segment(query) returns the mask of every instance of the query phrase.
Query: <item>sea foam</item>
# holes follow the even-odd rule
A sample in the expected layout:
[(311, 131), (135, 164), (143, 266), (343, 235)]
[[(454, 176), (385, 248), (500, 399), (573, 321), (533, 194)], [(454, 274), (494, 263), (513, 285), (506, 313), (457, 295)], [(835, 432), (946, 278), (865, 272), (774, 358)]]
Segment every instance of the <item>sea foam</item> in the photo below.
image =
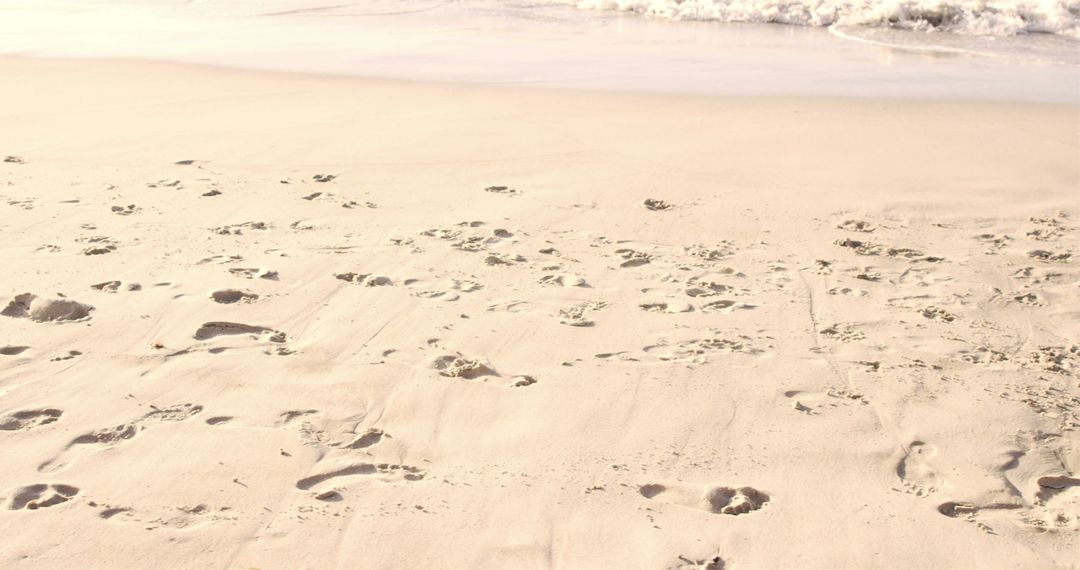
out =
[(822, 27), (837, 25), (851, 26), (884, 27), (916, 31), (939, 32), (986, 36), (1011, 36), (1036, 33), (1054, 34), (1080, 39), (1080, 0), (554, 0), (581, 8), (626, 11), (676, 20), (703, 20), (729, 22), (770, 23)]

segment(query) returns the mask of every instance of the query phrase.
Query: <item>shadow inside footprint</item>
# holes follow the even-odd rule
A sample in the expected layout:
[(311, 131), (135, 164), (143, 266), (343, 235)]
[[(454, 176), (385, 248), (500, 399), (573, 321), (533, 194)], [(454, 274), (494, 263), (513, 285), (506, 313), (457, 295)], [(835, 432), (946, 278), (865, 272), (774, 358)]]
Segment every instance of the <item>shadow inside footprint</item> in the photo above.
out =
[(668, 489), (664, 486), (659, 484), (645, 484), (640, 487), (639, 491), (641, 495), (648, 499), (653, 499)]

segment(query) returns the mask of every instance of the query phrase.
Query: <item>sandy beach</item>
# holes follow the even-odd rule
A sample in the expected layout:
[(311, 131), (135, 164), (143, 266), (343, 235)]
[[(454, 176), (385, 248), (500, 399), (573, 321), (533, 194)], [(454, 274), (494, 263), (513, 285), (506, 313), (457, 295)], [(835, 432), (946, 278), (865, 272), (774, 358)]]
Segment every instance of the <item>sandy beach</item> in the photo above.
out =
[(0, 450), (0, 568), (709, 568), (1076, 568), (1080, 538), (1080, 105), (791, 96), (741, 97), (516, 88), (279, 73), (154, 62), (0, 58), (0, 98)]

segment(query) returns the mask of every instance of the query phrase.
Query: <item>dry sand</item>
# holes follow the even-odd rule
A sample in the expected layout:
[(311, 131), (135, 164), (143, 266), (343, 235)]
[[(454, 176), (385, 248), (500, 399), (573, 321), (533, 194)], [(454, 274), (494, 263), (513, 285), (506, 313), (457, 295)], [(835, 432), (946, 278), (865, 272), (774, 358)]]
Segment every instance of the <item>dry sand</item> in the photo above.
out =
[(1080, 157), (1077, 107), (915, 101), (678, 97), (474, 88), (266, 74), (146, 63), (0, 59), (0, 189), (0, 501), (0, 568), (1075, 568), (1080, 550)]

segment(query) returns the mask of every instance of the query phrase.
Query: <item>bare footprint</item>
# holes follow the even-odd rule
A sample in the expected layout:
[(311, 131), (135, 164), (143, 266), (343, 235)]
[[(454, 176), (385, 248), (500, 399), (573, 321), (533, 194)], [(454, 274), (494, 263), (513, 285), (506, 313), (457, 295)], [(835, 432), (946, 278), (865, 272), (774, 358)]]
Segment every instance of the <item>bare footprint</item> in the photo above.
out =
[(110, 448), (124, 441), (135, 437), (141, 428), (134, 423), (121, 424), (114, 427), (101, 429), (81, 435), (75, 438), (54, 457), (40, 464), (38, 468), (38, 472), (55, 472), (69, 465), (71, 460), (65, 460), (69, 455), (84, 446), (90, 445), (101, 448)]
[(1044, 503), (1057, 494), (1071, 488), (1080, 487), (1080, 478), (1073, 477), (1066, 475), (1061, 475), (1057, 476), (1045, 476), (1037, 479), (1037, 484), (1040, 489), (1036, 496), (1039, 502)]
[(864, 405), (869, 403), (862, 394), (845, 388), (841, 389), (830, 388), (823, 392), (792, 390), (784, 392), (784, 396), (790, 399), (790, 404), (796, 411), (811, 415), (818, 415), (829, 409), (833, 409), (857, 403)]
[(258, 300), (259, 295), (249, 291), (237, 289), (219, 289), (211, 293), (211, 299), (215, 302), (223, 304), (230, 304), (242, 302), (249, 303)]
[(142, 287), (139, 283), (129, 282), (125, 283), (117, 280), (112, 280), (91, 285), (92, 289), (110, 293), (114, 293), (122, 290), (127, 291), (138, 291), (142, 289)]
[(145, 428), (144, 424), (152, 422), (174, 422), (183, 421), (201, 412), (204, 408), (199, 405), (185, 403), (162, 408), (151, 406), (152, 410), (133, 422), (120, 424), (114, 427), (100, 429), (78, 436), (72, 440), (54, 457), (39, 465), (38, 472), (55, 472), (69, 465), (74, 461), (74, 457), (84, 449), (107, 449), (118, 445), (137, 436)]
[(49, 322), (78, 321), (89, 318), (89, 314), (94, 308), (88, 305), (64, 298), (49, 299), (39, 297), (31, 293), (24, 293), (14, 297), (4, 309), (0, 311), (0, 315), (15, 318), (29, 318), (33, 321), (42, 323)]
[(386, 286), (390, 286), (394, 284), (389, 277), (365, 273), (348, 272), (335, 274), (335, 278), (348, 282), (368, 287)]
[(452, 378), (474, 379), (486, 376), (498, 376), (497, 372), (488, 365), (479, 360), (466, 357), (458, 352), (458, 354), (438, 356), (432, 361), (431, 366), (442, 376)]
[(370, 428), (358, 435), (351, 441), (340, 446), (345, 449), (364, 449), (375, 445), (381, 442), (384, 437), (388, 437), (383, 430), (375, 428)]
[(652, 211), (664, 211), (673, 208), (673, 204), (670, 203), (663, 200), (651, 198), (647, 198), (642, 203), (645, 208)]
[(538, 281), (538, 284), (546, 286), (571, 287), (589, 287), (584, 279), (578, 276), (561, 274), (551, 274), (542, 276)]
[(656, 301), (646, 301), (638, 304), (640, 309), (648, 312), (673, 314), (693, 311), (693, 306), (688, 303), (682, 302)]
[(703, 510), (714, 514), (739, 515), (759, 510), (769, 503), (771, 499), (769, 495), (752, 487), (734, 487), (712, 484), (698, 490), (685, 486), (670, 487), (662, 484), (650, 483), (639, 487), (639, 493), (647, 499)]
[(12, 510), (35, 510), (61, 504), (67, 502), (77, 495), (80, 490), (76, 487), (63, 484), (52, 484), (38, 483), (17, 488), (11, 493), (7, 509)]
[(242, 335), (249, 335), (257, 339), (263, 339), (277, 343), (283, 343), (286, 339), (285, 333), (261, 326), (240, 323), (224, 322), (205, 322), (194, 334), (195, 340), (208, 340), (219, 336)]
[(63, 414), (62, 410), (51, 408), (18, 411), (0, 419), (0, 431), (18, 431), (31, 429), (56, 422)]
[(382, 463), (378, 464), (370, 463), (357, 463), (303, 478), (297, 481), (295, 485), (298, 490), (310, 490), (324, 482), (342, 478), (355, 477), (359, 476), (370, 477), (385, 481), (403, 480), (408, 481), (416, 481), (425, 478), (425, 472), (418, 468), (406, 465), (402, 465)]
[(937, 450), (921, 441), (915, 440), (905, 447), (901, 447), (895, 468), (895, 473), (902, 483), (906, 491), (920, 497), (929, 495), (938, 491), (944, 483), (943, 479), (933, 467), (929, 464), (929, 460), (936, 454)]
[(500, 194), (510, 196), (515, 196), (520, 194), (520, 191), (506, 186), (490, 186), (485, 188), (485, 192)]
[(236, 276), (248, 279), (254, 279), (256, 278), (270, 280), (278, 280), (279, 276), (277, 271), (264, 268), (230, 268), (229, 272)]
[(719, 555), (707, 558), (699, 559), (693, 559), (680, 555), (677, 563), (669, 567), (669, 570), (724, 570), (726, 566), (725, 562)]
[(199, 413), (203, 410), (203, 406), (189, 403), (184, 403), (162, 408), (151, 405), (152, 411), (143, 416), (142, 421), (151, 421), (172, 422), (183, 421)]
[(625, 268), (631, 268), (649, 264), (653, 258), (650, 254), (630, 249), (623, 248), (615, 251), (615, 254), (623, 260), (618, 266)]

